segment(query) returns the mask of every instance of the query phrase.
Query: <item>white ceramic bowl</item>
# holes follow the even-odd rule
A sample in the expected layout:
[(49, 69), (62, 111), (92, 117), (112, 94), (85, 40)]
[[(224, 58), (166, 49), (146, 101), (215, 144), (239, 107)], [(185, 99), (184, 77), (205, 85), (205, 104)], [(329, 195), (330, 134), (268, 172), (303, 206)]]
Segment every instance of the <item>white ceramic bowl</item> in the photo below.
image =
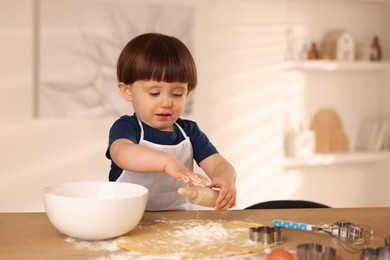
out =
[(43, 189), (43, 200), (48, 217), (51, 223), (61, 232), (66, 235), (77, 238), (89, 240), (96, 240), (113, 238), (125, 234), (134, 228), (140, 221), (144, 213), (147, 201), (148, 193), (147, 188), (136, 184), (120, 182), (77, 182), (73, 183), (68, 183), (52, 185)]

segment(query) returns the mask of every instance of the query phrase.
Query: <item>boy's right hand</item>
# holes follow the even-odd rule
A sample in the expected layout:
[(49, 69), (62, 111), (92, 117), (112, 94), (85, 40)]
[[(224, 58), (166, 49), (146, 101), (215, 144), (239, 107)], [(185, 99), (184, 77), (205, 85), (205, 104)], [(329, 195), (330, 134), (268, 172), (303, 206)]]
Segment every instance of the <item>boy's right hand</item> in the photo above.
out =
[(213, 184), (212, 183), (210, 179), (200, 174), (195, 173), (188, 170), (188, 168), (175, 158), (173, 158), (172, 162), (168, 163), (165, 167), (165, 172), (170, 176), (185, 183), (189, 186), (191, 186), (195, 184), (198, 185), (209, 187)]
[[(169, 154), (143, 146), (134, 143), (127, 139), (118, 139), (110, 146), (110, 154), (113, 161), (121, 168), (129, 171), (142, 172), (164, 172), (175, 179), (182, 181), (188, 185), (197, 184), (207, 186), (211, 186), (211, 180), (204, 176), (192, 172), (179, 160), (175, 157)], [(136, 160), (132, 160), (131, 158), (137, 158)]]
[(210, 179), (200, 174), (195, 173), (191, 173), (191, 175), (187, 177), (184, 178), (184, 182), (189, 186), (198, 185), (198, 186), (211, 187), (212, 183)]

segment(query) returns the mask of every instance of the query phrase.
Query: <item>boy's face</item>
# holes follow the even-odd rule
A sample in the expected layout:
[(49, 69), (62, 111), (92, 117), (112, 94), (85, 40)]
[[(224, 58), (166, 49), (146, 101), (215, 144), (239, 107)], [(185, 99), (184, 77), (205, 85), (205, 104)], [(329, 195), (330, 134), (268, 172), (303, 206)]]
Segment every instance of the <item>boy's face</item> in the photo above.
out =
[(125, 99), (132, 102), (134, 110), (140, 120), (152, 127), (164, 131), (173, 131), (173, 125), (183, 112), (187, 96), (189, 93), (187, 83), (180, 83), (176, 82), (172, 83), (165, 82), (149, 81), (139, 80), (130, 85), (118, 84)]

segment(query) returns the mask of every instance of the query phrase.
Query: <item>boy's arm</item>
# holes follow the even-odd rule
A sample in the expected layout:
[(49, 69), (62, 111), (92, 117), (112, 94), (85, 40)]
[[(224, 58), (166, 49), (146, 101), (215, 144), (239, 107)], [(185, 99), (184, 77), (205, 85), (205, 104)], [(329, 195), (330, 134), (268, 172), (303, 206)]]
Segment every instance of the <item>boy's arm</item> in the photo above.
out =
[(220, 154), (216, 153), (208, 157), (199, 163), (200, 166), (210, 178), (212, 181), (212, 187), (220, 188), (220, 192), (216, 202), (216, 210), (225, 210), (234, 207), (236, 203), (236, 186), (235, 188), (236, 175), (235, 171), (232, 165), (224, 158)]
[(136, 172), (142, 172), (146, 173), (151, 172), (164, 172), (175, 179), (180, 180), (190, 185), (194, 182), (205, 184), (209, 184), (209, 180), (201, 175), (189, 171), (178, 159), (171, 155), (163, 152), (139, 145), (134, 143), (127, 139), (118, 139), (112, 143), (109, 150), (111, 158), (117, 166), (125, 170)]

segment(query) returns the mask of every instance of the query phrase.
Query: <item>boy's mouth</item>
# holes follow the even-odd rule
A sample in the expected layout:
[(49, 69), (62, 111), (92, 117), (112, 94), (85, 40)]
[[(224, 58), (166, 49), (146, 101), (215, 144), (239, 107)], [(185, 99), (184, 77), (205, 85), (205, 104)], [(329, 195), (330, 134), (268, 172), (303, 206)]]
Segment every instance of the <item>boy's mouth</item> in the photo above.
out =
[(166, 113), (160, 113), (155, 115), (159, 116), (169, 116), (172, 114)]
[(159, 113), (161, 114), (156, 114), (156, 115), (159, 119), (164, 120), (168, 119), (171, 115), (172, 114), (166, 113)]

